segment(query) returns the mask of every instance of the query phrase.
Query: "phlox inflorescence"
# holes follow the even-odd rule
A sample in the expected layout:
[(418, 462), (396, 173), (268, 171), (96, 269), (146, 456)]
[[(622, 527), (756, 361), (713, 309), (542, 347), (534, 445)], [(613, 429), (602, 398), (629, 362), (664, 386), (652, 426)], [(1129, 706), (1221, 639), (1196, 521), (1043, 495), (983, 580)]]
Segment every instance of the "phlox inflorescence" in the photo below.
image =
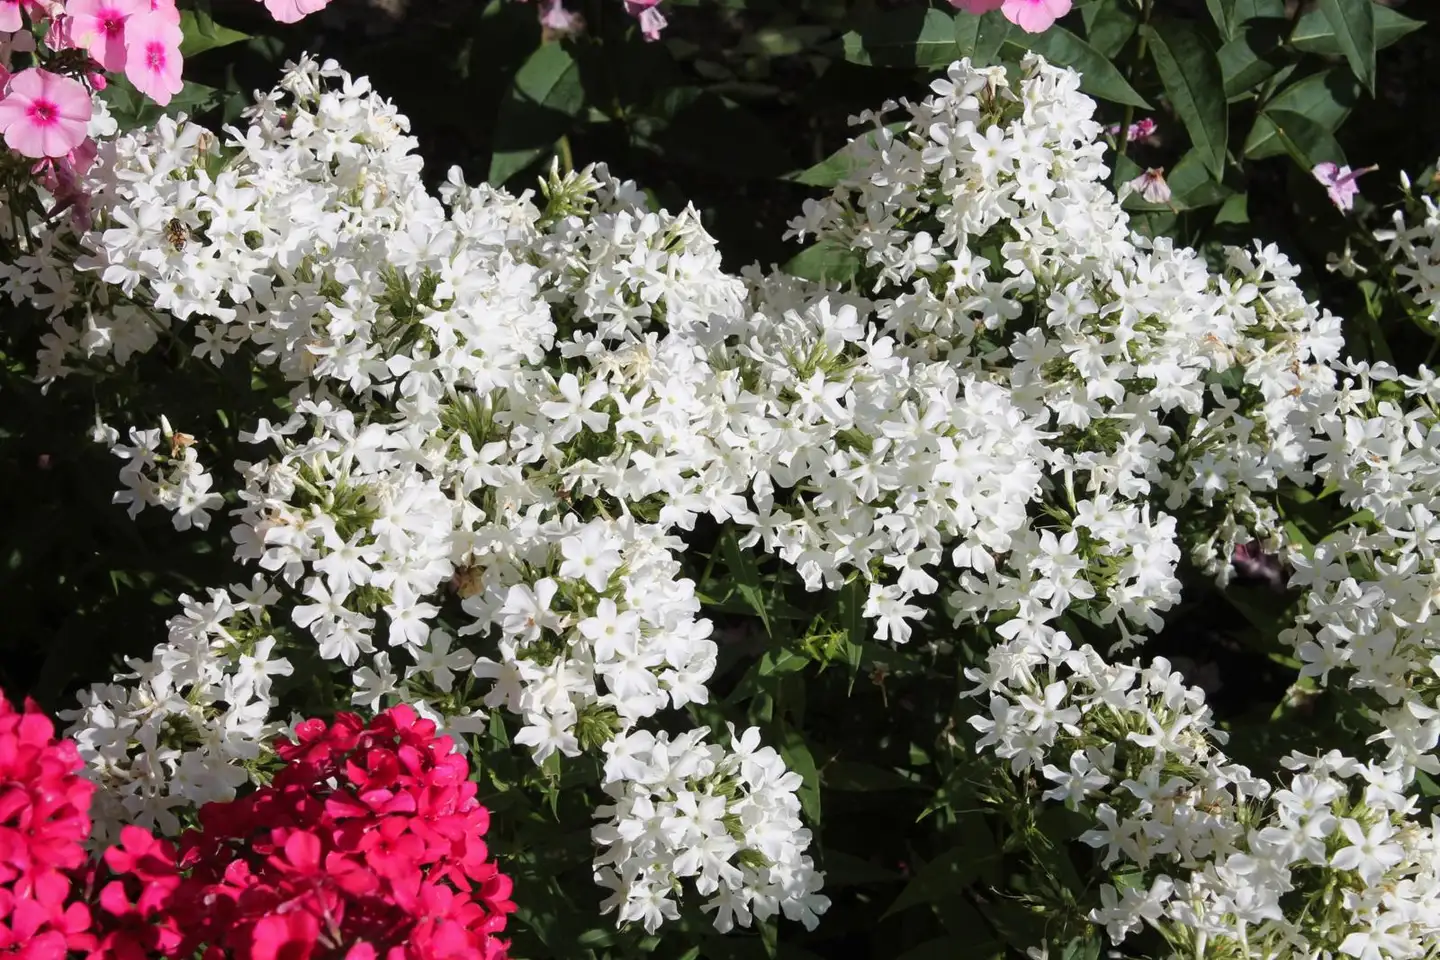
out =
[[(871, 435), (869, 459), (891, 455), (923, 483), (902, 484), (884, 527), (907, 535), (882, 563), (901, 571), (897, 591), (872, 588), (872, 609), (902, 611), (913, 596), (935, 590), (933, 578), (904, 573), (948, 550), (962, 587), (948, 598), (958, 621), (982, 622), (1013, 611), (1002, 636), (1054, 619), (1079, 602), (1122, 631), (1159, 628), (1159, 615), (1179, 598), (1174, 569), (1185, 547), (1205, 568), (1219, 570), (1236, 542), (1275, 536), (1277, 515), (1268, 500), (1282, 481), (1308, 482), (1306, 444), (1317, 431), (1336, 377), (1328, 364), (1340, 351), (1338, 319), (1311, 306), (1294, 284), (1295, 269), (1272, 248), (1231, 249), (1216, 274), (1195, 252), (1133, 236), (1115, 198), (1100, 182), (1105, 170), (1092, 103), (1078, 93), (1075, 75), (1032, 61), (1025, 81), (1012, 89), (1003, 70), (954, 67), (923, 102), (895, 104), (867, 117), (875, 128), (854, 144), (853, 166), (829, 197), (807, 203), (791, 232), (864, 252), (859, 282), (894, 364), (965, 385), (919, 390)], [(1059, 530), (1035, 522), (1040, 516), (1060, 519)], [(886, 122), (897, 113), (907, 118), (898, 132)]]
[(161, 506), (173, 512), (172, 523), (178, 532), (193, 527), (208, 529), (210, 513), (223, 505), (223, 497), (212, 489), (214, 478), (199, 461), (193, 437), (174, 430), (163, 415), (159, 429), (141, 430), (131, 426), (128, 444), (120, 441), (116, 430), (97, 423), (93, 436), (98, 441), (108, 443), (114, 455), (128, 461), (118, 474), (126, 489), (115, 492), (113, 502), (126, 505), (132, 519), (148, 506)]
[[(337, 64), (303, 60), (224, 137), (175, 119), (105, 142), (83, 182), (91, 219), (47, 224), (2, 275), (5, 292), (48, 309), (53, 324), (39, 361), (45, 379), (96, 373), (176, 337), (202, 365), (248, 364), (283, 383), (285, 412), (241, 426), (250, 454), (228, 477), (235, 559), (254, 568), (253, 580), (189, 598), (152, 655), (83, 695), (71, 729), (98, 783), (96, 822), (103, 837), (132, 822), (174, 833), (183, 808), (236, 796), (283, 725), (272, 686), (297, 648), (339, 667), (353, 704), (372, 710), (403, 702), (461, 741), (501, 710), (519, 719), (514, 741), (546, 770), (587, 753), (603, 762), (594, 869), (607, 912), (653, 931), (676, 916), (687, 883), (722, 930), (779, 914), (813, 927), (828, 904), (800, 814), (800, 778), (755, 730), (659, 730), (709, 700), (718, 647), (680, 558), (700, 518), (730, 526), (738, 548), (777, 555), (811, 592), (858, 587), (873, 637), (904, 644), (928, 617), (992, 629), (999, 643), (971, 677), (989, 712), (971, 721), (1009, 770), (1053, 782), (1049, 797), (1095, 818), (1086, 842), (1145, 873), (1145, 887), (1108, 885), (1092, 918), (1119, 941), (1146, 922), (1189, 950), (1223, 942), (1263, 951), (1331, 949), (1363, 957), (1434, 934), (1429, 831), (1412, 821), (1404, 792), (1435, 746), (1424, 702), (1406, 700), (1416, 731), (1393, 758), (1297, 757), (1279, 789), (1228, 759), (1202, 697), (1161, 661), (1138, 667), (1107, 659), (1158, 627), (1179, 598), (1182, 557), (1222, 576), (1235, 549), (1288, 548), (1274, 499), (1280, 487), (1336, 479), (1359, 506), (1397, 509), (1368, 467), (1367, 428), (1345, 420), (1374, 398), (1352, 380), (1376, 375), (1342, 361), (1338, 319), (1306, 300), (1291, 264), (1272, 247), (1230, 248), (1216, 264), (1167, 240), (1138, 237), (1105, 182), (1102, 131), (1075, 75), (1030, 56), (1017, 74), (956, 63), (922, 101), (887, 104), (852, 145), (850, 170), (829, 196), (806, 203), (790, 233), (859, 253), (852, 278), (827, 284), (757, 270), (729, 273), (694, 210), (652, 211), (637, 187), (599, 166), (547, 177), (538, 195), (467, 186), (458, 170), (432, 195), (403, 115)], [(98, 429), (129, 460), (121, 501), (174, 507), (190, 482), (193, 522), (219, 508), (189, 445), (137, 429), (128, 445)], [(1376, 440), (1392, 458), (1424, 461), (1427, 435), (1388, 406)], [(1062, 626), (1077, 615), (1110, 631), (1112, 649), (1076, 648)], [(1417, 544), (1431, 521), (1404, 503)], [(1420, 381), (1393, 393), (1431, 400)], [(1293, 892), (1324, 911), (1292, 910)]]
[(21, 714), (0, 698), (0, 853), (0, 949), (23, 956), (154, 957), (269, 958), (335, 951), (349, 960), (430, 960), (458, 956), (503, 960), (510, 944), (499, 937), (514, 906), (510, 879), (498, 871), (485, 842), (490, 812), (477, 800), (467, 761), (431, 723), (404, 705), (380, 713), (368, 725), (352, 713), (298, 723), (294, 739), (276, 741), (274, 779), (240, 800), (205, 805), (176, 845), (130, 823), (91, 857), (86, 850), (95, 784), (79, 774), (85, 765), (73, 740), (55, 739), (52, 723), (29, 701)]
[[(270, 637), (273, 629), (308, 638), (319, 656), (355, 669), (357, 703), (412, 702), (457, 734), (482, 729), (487, 710), (504, 707), (524, 721), (516, 739), (540, 765), (610, 745), (636, 753), (646, 718), (706, 700), (717, 651), (691, 581), (679, 575), (677, 530), (704, 512), (744, 512), (745, 469), (710, 437), (724, 417), (721, 380), (698, 343), (745, 324), (745, 285), (719, 271), (718, 255), (691, 211), (674, 218), (642, 209), (639, 192), (599, 171), (550, 181), (545, 207), (452, 179), (439, 200), (424, 190), (403, 116), (337, 67), (305, 61), (251, 115), (249, 129), (226, 145), (194, 125), (164, 120), (152, 131), (113, 140), (95, 181), (92, 227), (80, 235), (50, 234), (16, 264), (16, 283), (54, 306), (54, 333), (45, 347), (45, 374), (63, 375), (156, 345), (155, 316), (173, 316), (203, 362), (222, 366), (240, 352), (298, 386), (292, 415), (243, 430), (257, 456), (240, 464), (233, 532), (237, 557), (262, 571), (252, 586), (213, 591), (172, 622), (172, 642), (133, 666), (127, 684), (90, 691), (75, 732), (109, 789), (101, 831), (132, 821), (173, 829), (175, 806), (230, 797), (278, 721), (267, 715), (271, 677), (291, 671)], [(723, 885), (725, 923), (783, 912), (811, 923), (826, 904), (795, 815), (797, 779), (783, 777), (783, 763), (704, 830), (722, 830), (739, 865), (720, 872), (681, 860), (668, 868), (708, 896)], [(663, 898), (639, 849), (606, 872), (627, 904)], [(143, 433), (117, 451), (144, 465), (127, 476), (136, 504), (145, 498), (156, 437)], [(713, 766), (682, 782), (668, 776), (656, 802), (684, 805), (683, 789), (713, 790)], [(83, 250), (63, 276), (52, 273), (51, 243)], [(438, 615), (453, 600), (462, 616), (446, 626)], [(566, 356), (573, 371), (557, 375), (547, 363)], [(489, 641), (478, 659), (468, 648), (473, 635)], [(225, 732), (177, 739), (176, 729)], [(650, 926), (674, 906), (643, 914)]]
[[(0, 132), (8, 149), (34, 163), (32, 172), (40, 177), (44, 195), (27, 197), (41, 204), (12, 203), (11, 213), (22, 221), (35, 213), (49, 216), (66, 209), (83, 222), (90, 201), (80, 182), (95, 161), (98, 140), (114, 134), (114, 124), (99, 94), (119, 75), (142, 95), (163, 107), (182, 91), (182, 16), (174, 0), (16, 0), (0, 5)], [(277, 20), (289, 23), (324, 7), (329, 0), (267, 0), (266, 7)]]

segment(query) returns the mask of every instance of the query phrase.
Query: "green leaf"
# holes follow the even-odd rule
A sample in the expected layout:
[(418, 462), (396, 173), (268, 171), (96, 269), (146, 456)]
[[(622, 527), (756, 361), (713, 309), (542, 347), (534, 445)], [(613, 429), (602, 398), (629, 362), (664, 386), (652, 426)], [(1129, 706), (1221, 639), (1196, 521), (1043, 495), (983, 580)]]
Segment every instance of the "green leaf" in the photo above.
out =
[(919, 8), (912, 7), (879, 12), (861, 19), (859, 25), (841, 37), (845, 60), (856, 64), (883, 67), (934, 68), (947, 66), (962, 56), (957, 40), (957, 30), (954, 18), (933, 7)]
[(1082, 8), (1082, 16), (1085, 26), (1087, 42), (1105, 57), (1113, 60), (1136, 33), (1138, 18), (1134, 6), (1127, 0), (1102, 0)]
[(1150, 105), (1133, 89), (1120, 72), (1103, 54), (1085, 41), (1062, 27), (1055, 26), (1040, 34), (1019, 34), (1012, 32), (1004, 45), (1022, 55), (1027, 50), (1035, 52), (1054, 64), (1073, 68), (1081, 74), (1081, 89), (1093, 96), (1121, 104), (1149, 109)]
[(848, 792), (866, 792), (923, 789), (923, 785), (893, 770), (861, 762), (835, 760), (827, 764), (821, 772), (823, 785), (830, 790)]
[(1244, 225), (1249, 224), (1248, 203), (1248, 195), (1244, 193), (1236, 193), (1226, 199), (1217, 212), (1214, 220), (1214, 224), (1231, 224)]
[(809, 246), (786, 263), (782, 269), (791, 275), (818, 282), (845, 283), (853, 279), (863, 263), (861, 253), (853, 247), (826, 240)]
[(849, 668), (849, 683), (847, 693), (852, 692), (865, 656), (865, 645), (869, 636), (870, 622), (862, 615), (868, 596), (868, 591), (864, 580), (858, 576), (845, 584), (838, 593), (836, 608), (837, 620), (835, 624), (846, 632), (846, 640), (841, 657)]
[(753, 554), (738, 545), (738, 536), (733, 526), (728, 526), (721, 535), (719, 543), (724, 559), (738, 591), (760, 618), (768, 635), (774, 637), (774, 631), (763, 593), (761, 578)]
[(1236, 37), (1241, 27), (1248, 21), (1259, 18), (1285, 18), (1284, 0), (1206, 0), (1210, 14), (1222, 36), (1227, 41)]
[(186, 10), (181, 13), (181, 27), (183, 38), (180, 50), (182, 57), (189, 58), (207, 50), (218, 48), (249, 39), (249, 35), (217, 24), (205, 10)]
[(1319, 0), (1319, 8), (1334, 33), (1336, 43), (1357, 78), (1373, 96), (1375, 89), (1376, 63), (1376, 44), (1374, 7), (1371, 0)]
[(1284, 17), (1286, 9), (1285, 0), (1235, 0), (1234, 4), (1235, 16), (1235, 22), (1237, 26), (1255, 18), (1273, 18)]
[(793, 160), (788, 156), (782, 138), (752, 111), (730, 99), (698, 86), (682, 86), (668, 89), (653, 102), (654, 118), (638, 118), (631, 124), (635, 142), (662, 156), (667, 164), (683, 164), (732, 180), (776, 178), (793, 169)]
[(961, 890), (995, 870), (1001, 861), (1001, 854), (982, 818), (972, 815), (962, 819), (964, 842), (958, 843), (929, 862), (920, 866), (911, 881), (882, 916), (888, 917), (916, 905), (927, 903), (934, 904), (956, 897)]
[(1217, 180), (1223, 178), (1228, 134), (1228, 110), (1222, 70), (1215, 53), (1193, 25), (1179, 21), (1162, 21), (1142, 28), (1149, 38), (1151, 54), (1169, 98), (1206, 166)]
[(1286, 151), (1268, 114), (1273, 111), (1283, 111), (1301, 115), (1332, 134), (1349, 114), (1359, 96), (1358, 86), (1347, 69), (1336, 67), (1306, 77), (1286, 87), (1270, 100), (1255, 122), (1246, 140), (1243, 151), (1246, 158), (1257, 159), (1280, 155)]
[[(1312, 8), (1301, 16), (1289, 38), (1290, 45), (1303, 52), (1332, 56), (1340, 56), (1344, 54), (1336, 34), (1324, 12), (1318, 8)], [(1382, 4), (1372, 3), (1375, 45), (1377, 51), (1388, 47), (1425, 25), (1423, 21), (1407, 17)]]
[[(811, 661), (806, 657), (792, 650), (783, 649), (768, 651), (761, 657), (758, 667), (758, 676), (780, 675), (797, 672), (804, 669)], [(763, 617), (764, 604), (761, 608)]]
[(1223, 39), (1228, 41), (1235, 36), (1236, 26), (1234, 12), (1235, 0), (1206, 0), (1206, 6)]
[(1276, 595), (1265, 588), (1232, 584), (1223, 591), (1224, 598), (1252, 625), (1256, 628), (1255, 635), (1261, 642), (1264, 651), (1284, 652), (1290, 650), (1279, 642), (1278, 635), (1294, 621), (1294, 612), (1286, 597)]
[(981, 15), (957, 13), (954, 18), (954, 32), (956, 45), (960, 55), (969, 57), (975, 66), (989, 66), (998, 62), (1000, 51), (1011, 32), (1011, 25), (999, 10), (993, 10)]
[[(877, 145), (877, 131), (871, 130), (842, 147), (823, 161), (797, 173), (787, 175), (783, 179), (811, 186), (831, 188), (847, 177), (858, 164), (863, 153), (874, 149)], [(906, 124), (897, 122), (885, 125), (885, 129), (891, 133), (904, 129)]]
[(505, 99), (501, 102), (495, 130), (495, 146), (487, 179), (494, 185), (502, 184), (537, 160), (566, 132), (584, 104), (584, 92), (577, 63), (560, 43), (548, 42), (536, 49), (520, 68)]
[(1102, 950), (1102, 943), (1097, 934), (1092, 931), (1088, 936), (1074, 938), (1067, 943), (1061, 952), (1060, 960), (1098, 960)]
[(168, 116), (174, 116), (182, 112), (193, 116), (211, 108), (218, 100), (218, 90), (213, 87), (189, 81), (184, 81), (181, 91), (173, 96), (171, 100), (163, 109), (163, 113)]
[(788, 729), (779, 751), (789, 770), (801, 776), (803, 783), (795, 792), (811, 825), (818, 828), (821, 823), (821, 807), (820, 780), (813, 757), (799, 730)]
[(737, 50), (748, 54), (757, 53), (769, 58), (793, 56), (813, 48), (833, 36), (833, 28), (822, 25), (790, 25), (765, 27), (741, 37)]
[(863, 859), (829, 847), (825, 851), (822, 858), (822, 866), (825, 872), (825, 884), (827, 888), (892, 882), (898, 879), (900, 875), (897, 871), (883, 867)]
[(992, 937), (986, 937), (978, 931), (974, 936), (947, 936), (925, 941), (894, 956), (894, 960), (957, 960), (962, 957), (971, 960), (1004, 956), (1004, 947)]
[(1266, 116), (1275, 129), (1277, 136), (1286, 152), (1304, 169), (1308, 171), (1318, 163), (1327, 161), (1344, 164), (1345, 160), (1343, 151), (1333, 134), (1303, 114), (1282, 110), (1267, 110)]
[(151, 125), (162, 116), (175, 116), (182, 113), (194, 116), (207, 110), (218, 102), (218, 92), (215, 88), (185, 80), (180, 92), (173, 96), (168, 104), (163, 108), (138, 90), (123, 76), (112, 77), (102, 95), (121, 130), (129, 130)]
[(1231, 101), (1247, 93), (1279, 72), (1285, 63), (1282, 52), (1288, 21), (1281, 19), (1262, 19), (1246, 24), (1238, 32), (1235, 38), (1222, 46), (1216, 55), (1221, 68), (1225, 97)]

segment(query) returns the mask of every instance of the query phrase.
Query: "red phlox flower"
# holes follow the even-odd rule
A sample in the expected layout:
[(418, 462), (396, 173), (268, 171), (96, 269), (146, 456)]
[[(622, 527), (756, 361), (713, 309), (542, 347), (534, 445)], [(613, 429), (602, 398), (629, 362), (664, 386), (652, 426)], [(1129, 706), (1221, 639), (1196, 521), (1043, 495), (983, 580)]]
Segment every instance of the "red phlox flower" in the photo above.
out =
[[(101, 896), (107, 920), (130, 930), (146, 913), (160, 935), (149, 947), (153, 956), (248, 960), (307, 960), (312, 957), (383, 960), (503, 960), (509, 944), (499, 938), (513, 907), (510, 881), (499, 873), (482, 838), (490, 823), (464, 757), (454, 753), (454, 743), (408, 707), (396, 707), (366, 724), (353, 714), (338, 714), (331, 724), (306, 720), (275, 752), (286, 763), (270, 783), (246, 797), (201, 808), (198, 828), (181, 837), (179, 854), (140, 831), (123, 834), (121, 846), (106, 854), (106, 864), (117, 877)], [(134, 883), (155, 883), (155, 897), (134, 899)], [(141, 939), (132, 932), (112, 937), (118, 949), (127, 949)]]
[(38, 960), (53, 957), (59, 960), (72, 950), (88, 951), (93, 944), (90, 909), (76, 894), (76, 874), (85, 864), (83, 845), (91, 830), (89, 808), (95, 786), (78, 774), (83, 764), (73, 742), (55, 740), (53, 723), (28, 699), (22, 713), (0, 696), (0, 952)]

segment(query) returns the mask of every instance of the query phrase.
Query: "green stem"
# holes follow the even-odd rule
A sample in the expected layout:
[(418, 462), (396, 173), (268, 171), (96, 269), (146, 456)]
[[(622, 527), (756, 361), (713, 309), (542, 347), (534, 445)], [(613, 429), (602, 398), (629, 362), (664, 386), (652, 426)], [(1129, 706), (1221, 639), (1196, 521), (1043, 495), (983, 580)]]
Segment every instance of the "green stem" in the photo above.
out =
[(557, 149), (562, 169), (565, 174), (573, 172), (574, 166), (571, 146), (567, 135), (562, 135), (557, 142)]
[[(1133, 87), (1134, 76), (1140, 62), (1144, 60), (1148, 52), (1148, 36), (1144, 29), (1148, 24), (1152, 10), (1153, 0), (1142, 0), (1140, 7), (1140, 27), (1137, 31), (1139, 38), (1134, 59), (1126, 67), (1126, 82)], [(1123, 116), (1123, 120), (1118, 139), (1116, 172), (1118, 177), (1119, 164), (1118, 157), (1124, 157), (1129, 140), (1129, 131), (1134, 119), (1135, 109), (1134, 105), (1127, 104)]]

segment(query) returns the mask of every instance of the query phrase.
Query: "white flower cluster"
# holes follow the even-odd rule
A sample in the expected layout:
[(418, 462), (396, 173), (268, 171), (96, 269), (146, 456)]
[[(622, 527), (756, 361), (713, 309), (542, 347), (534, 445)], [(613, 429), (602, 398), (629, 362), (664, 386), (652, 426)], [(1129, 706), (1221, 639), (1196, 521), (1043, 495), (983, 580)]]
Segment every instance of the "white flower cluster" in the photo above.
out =
[(715, 912), (715, 928), (727, 933), (737, 922), (747, 927), (754, 916), (762, 921), (781, 913), (813, 930), (830, 900), (818, 893), (821, 878), (804, 852), (811, 836), (800, 821), (800, 803), (795, 794), (802, 782), (772, 747), (761, 747), (759, 729), (752, 728), (737, 736), (731, 728), (732, 750), (703, 742), (708, 730), (701, 728), (674, 738), (638, 730), (606, 745), (605, 789), (616, 801), (597, 810), (597, 817), (609, 818), (593, 830), (594, 841), (608, 849), (596, 862), (596, 883), (615, 892), (602, 903), (602, 914), (618, 908), (620, 921), (640, 921), (651, 933), (666, 919), (678, 918), (678, 907), (671, 897), (682, 878), (692, 878), (697, 893), (710, 898), (702, 909)]
[[(1194, 251), (1132, 236), (1116, 199), (1106, 188), (1092, 102), (1078, 93), (1077, 76), (1031, 60), (1021, 83), (1012, 87), (1002, 69), (976, 70), (958, 63), (922, 103), (887, 104), (867, 136), (851, 144), (851, 170), (828, 199), (809, 202), (791, 230), (837, 249), (860, 249), (878, 330), (894, 339), (893, 354), (910, 362), (942, 358), (947, 375), (987, 403), (958, 415), (932, 391), (875, 435), (930, 488), (953, 489), (968, 522), (923, 511), (910, 531), (911, 557), (936, 558), (944, 540), (959, 540), (950, 557), (965, 572), (952, 602), (963, 618), (1016, 610), (1024, 622), (1046, 622), (1075, 602), (1093, 600), (1097, 620), (1154, 629), (1179, 592), (1173, 571), (1181, 550), (1174, 519), (1158, 511), (1207, 508), (1206, 537), (1187, 542), (1204, 565), (1217, 569), (1235, 541), (1272, 534), (1277, 516), (1263, 497), (1284, 480), (1307, 481), (1306, 449), (1335, 380), (1327, 365), (1342, 349), (1338, 319), (1309, 304), (1292, 279), (1299, 272), (1272, 248), (1230, 251), (1223, 273), (1213, 274)], [(948, 434), (946, 419), (972, 432), (1000, 422), (1008, 444)], [(893, 510), (909, 528), (910, 492), (903, 487)], [(1002, 487), (999, 497), (974, 484), (976, 475)], [(906, 116), (898, 131), (886, 122), (897, 109)]]
[[(1412, 821), (1414, 768), (1432, 770), (1440, 725), (1428, 624), (1439, 581), (1430, 562), (1435, 503), (1434, 378), (1427, 372), (1380, 397), (1338, 381), (1360, 369), (1342, 364), (1339, 320), (1309, 304), (1293, 280), (1298, 271), (1271, 248), (1228, 251), (1218, 276), (1192, 252), (1130, 236), (1115, 199), (1104, 190), (1089, 103), (1075, 93), (1075, 76), (1032, 65), (1016, 90), (1000, 72), (954, 67), (924, 103), (891, 105), (849, 152), (853, 167), (830, 198), (810, 204), (791, 229), (831, 247), (864, 251), (856, 281), (898, 358), (935, 358), (973, 382), (992, 386), (1026, 423), (1011, 434), (1036, 439), (1042, 470), (1000, 549), (954, 548), (961, 588), (949, 598), (959, 620), (1001, 621), (989, 668), (976, 674), (991, 710), (973, 723), (1015, 773), (1040, 772), (1057, 784), (1048, 797), (1084, 806), (1101, 824), (1086, 839), (1147, 871), (1144, 885), (1111, 885), (1094, 917), (1118, 940), (1144, 921), (1158, 926), (1185, 954), (1290, 955), (1420, 956), (1440, 928), (1432, 831)], [(1178, 589), (1171, 572), (1183, 546), (1211, 570), (1248, 538), (1283, 539), (1269, 496), (1280, 484), (1335, 483), (1349, 508), (1372, 511), (1386, 532), (1357, 531), (1357, 563), (1334, 562), (1334, 546), (1317, 547), (1315, 565), (1336, 588), (1317, 597), (1310, 617), (1321, 641), (1294, 640), (1308, 658), (1335, 662), (1355, 653), (1361, 686), (1383, 689), (1393, 707), (1379, 716), (1392, 755), (1382, 763), (1292, 758), (1295, 775), (1281, 791), (1224, 758), (1202, 698), (1159, 660), (1148, 669), (1111, 664), (1089, 648), (1077, 652), (1050, 623), (1069, 606), (1096, 598), (1092, 620), (1153, 629)], [(1350, 567), (1372, 573), (1384, 583), (1356, 585)], [(1024, 455), (992, 461), (1026, 474)], [(1200, 521), (1185, 529), (1159, 510)], [(886, 122), (897, 108), (905, 115), (898, 132)]]
[(1162, 657), (1145, 668), (1108, 662), (1088, 646), (1074, 649), (1064, 632), (1047, 632), (993, 648), (984, 669), (966, 670), (989, 700), (989, 715), (970, 719), (983, 734), (979, 744), (1008, 759), (1016, 775), (1040, 775), (1055, 785), (1044, 796), (1089, 814), (1098, 825), (1080, 839), (1103, 852), (1102, 865), (1128, 877), (1125, 884), (1104, 884), (1100, 904), (1089, 916), (1117, 943), (1146, 923), (1163, 933), (1178, 956), (1352, 956), (1364, 958), (1427, 956), (1440, 927), (1440, 837), (1416, 820), (1417, 798), (1406, 794), (1407, 781), (1398, 772), (1331, 752), (1319, 758), (1293, 754), (1282, 762), (1293, 773), (1277, 791), (1223, 754), (1224, 733), (1213, 726), (1201, 691), (1187, 685)]
[(1423, 192), (1415, 196), (1409, 175), (1401, 173), (1401, 184), (1409, 202), (1393, 211), (1393, 228), (1376, 232), (1376, 239), (1388, 244), (1385, 253), (1389, 266), (1403, 281), (1402, 288), (1415, 302), (1421, 315), (1427, 318), (1432, 327), (1440, 326), (1440, 206), (1432, 193)]
[[(744, 283), (720, 272), (718, 254), (690, 211), (676, 217), (644, 211), (639, 192), (599, 171), (550, 180), (545, 207), (452, 179), (440, 200), (424, 191), (403, 117), (333, 65), (304, 61), (225, 143), (187, 122), (115, 140), (94, 184), (93, 227), (78, 235), (61, 225), (7, 276), (10, 293), (50, 305), (56, 321), (41, 364), (54, 377), (146, 350), (165, 335), (191, 339), (202, 362), (270, 365), (293, 386), (283, 421), (259, 420), (239, 437), (269, 454), (236, 466), (240, 481), (232, 531), (237, 558), (262, 570), (243, 603), (218, 590), (202, 628), (184, 627), (118, 683), (92, 689), (73, 727), (86, 756), (120, 802), (98, 816), (174, 827), (169, 808), (231, 793), (274, 725), (268, 685), (231, 689), (259, 652), (306, 637), (317, 657), (350, 667), (352, 702), (372, 708), (412, 701), (455, 734), (479, 729), (486, 707), (506, 707), (525, 721), (517, 737), (539, 762), (639, 736), (636, 725), (660, 711), (706, 700), (717, 653), (692, 583), (679, 576), (677, 525), (742, 511), (749, 467), (727, 465), (717, 437), (728, 425), (723, 389), (705, 350), (723, 331), (744, 329)], [(744, 762), (743, 841), (731, 854), (748, 858), (724, 922), (775, 913), (811, 918), (826, 905), (795, 813), (794, 784), (774, 752)], [(656, 853), (637, 874), (609, 852), (606, 862), (641, 896)], [(743, 763), (713, 746), (709, 763), (727, 771)]]
[(1301, 674), (1325, 683), (1340, 682), (1371, 697), (1369, 710), (1379, 729), (1373, 739), (1386, 745), (1385, 765), (1409, 781), (1420, 771), (1440, 774), (1440, 713), (1436, 700), (1440, 679), (1440, 574), (1436, 561), (1436, 542), (1440, 537), (1440, 380), (1424, 366), (1416, 377), (1401, 376), (1390, 366), (1355, 364), (1335, 399), (1335, 409), (1315, 447), (1317, 474), (1325, 479), (1339, 502), (1357, 518), (1307, 551), (1301, 544), (1290, 544), (1291, 584), (1306, 591), (1295, 627), (1280, 634), (1303, 664)]
[(167, 418), (161, 416), (161, 428), (148, 430), (129, 428), (130, 444), (119, 442), (117, 430), (98, 423), (92, 436), (98, 441), (107, 443), (115, 456), (127, 461), (118, 476), (126, 488), (114, 493), (113, 502), (127, 505), (129, 514), (133, 519), (148, 506), (158, 506), (173, 512), (172, 523), (177, 532), (192, 528), (208, 529), (211, 512), (223, 506), (225, 498), (213, 490), (214, 478), (199, 461), (192, 436), (174, 431)]
[(557, 749), (569, 757), (604, 743), (615, 732), (629, 732), (637, 722), (666, 708), (706, 702), (716, 655), (709, 621), (694, 619), (700, 608), (691, 581), (677, 578), (678, 564), (671, 551), (681, 545), (654, 526), (597, 520), (581, 526), (571, 516), (525, 538), (532, 571), (558, 565), (558, 571), (533, 583), (514, 583), (508, 565), (477, 567), (464, 575), (481, 577), (483, 585), (462, 604), (477, 620), (461, 633), (499, 631), (499, 660), (481, 660), (474, 672), (497, 680), (486, 699), (487, 706), (501, 705), (526, 718), (527, 727), (515, 740), (531, 747), (537, 764)]
[(130, 660), (130, 671), (80, 694), (80, 709), (62, 716), (75, 722), (70, 732), (100, 789), (96, 792), (92, 812), (97, 844), (115, 841), (123, 824), (133, 823), (174, 833), (180, 828), (175, 809), (233, 798), (235, 789), (251, 778), (247, 765), (261, 758), (263, 744), (281, 728), (272, 715), (271, 677), (292, 674), (291, 662), (275, 655), (276, 640), (268, 631), (265, 607), (279, 598), (257, 577), (250, 587), (234, 586), (230, 591), (211, 589), (207, 601), (181, 596), (182, 613), (170, 620), (168, 640), (147, 660)]

